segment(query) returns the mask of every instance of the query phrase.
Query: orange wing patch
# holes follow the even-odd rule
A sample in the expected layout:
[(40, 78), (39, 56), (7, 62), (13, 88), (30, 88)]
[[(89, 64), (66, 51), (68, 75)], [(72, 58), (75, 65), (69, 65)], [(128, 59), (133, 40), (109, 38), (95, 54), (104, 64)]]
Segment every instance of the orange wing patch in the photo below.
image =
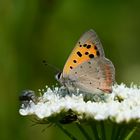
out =
[(85, 62), (91, 59), (95, 59), (93, 58), (96, 57), (100, 56), (100, 54), (97, 48), (91, 41), (88, 41), (84, 44), (79, 43), (81, 42), (77, 43), (77, 45), (76, 46), (69, 57), (64, 67), (63, 73), (65, 74), (69, 74), (69, 73), (71, 70), (84, 62)]

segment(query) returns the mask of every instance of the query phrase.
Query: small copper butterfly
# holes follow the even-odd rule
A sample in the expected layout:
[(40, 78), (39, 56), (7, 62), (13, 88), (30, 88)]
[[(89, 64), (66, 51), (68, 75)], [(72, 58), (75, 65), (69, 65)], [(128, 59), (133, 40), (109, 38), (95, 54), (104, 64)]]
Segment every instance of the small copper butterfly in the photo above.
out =
[(64, 86), (70, 91), (71, 90), (78, 89), (83, 92), (90, 93), (94, 93), (97, 91), (102, 91), (108, 93), (112, 92), (112, 85), (114, 84), (115, 80), (115, 69), (111, 61), (105, 57), (104, 51), (101, 43), (96, 33), (96, 32), (91, 29), (83, 34), (77, 43), (75, 47), (67, 60), (62, 72), (61, 72), (56, 75), (56, 79)]

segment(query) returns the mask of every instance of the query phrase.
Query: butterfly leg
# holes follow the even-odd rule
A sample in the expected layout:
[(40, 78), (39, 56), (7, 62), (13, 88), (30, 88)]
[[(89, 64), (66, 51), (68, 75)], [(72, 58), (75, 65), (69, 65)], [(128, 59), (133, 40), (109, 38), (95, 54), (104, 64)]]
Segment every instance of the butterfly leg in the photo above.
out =
[(58, 93), (61, 97), (65, 97), (67, 95), (72, 96), (72, 91), (66, 86), (64, 85), (60, 87)]

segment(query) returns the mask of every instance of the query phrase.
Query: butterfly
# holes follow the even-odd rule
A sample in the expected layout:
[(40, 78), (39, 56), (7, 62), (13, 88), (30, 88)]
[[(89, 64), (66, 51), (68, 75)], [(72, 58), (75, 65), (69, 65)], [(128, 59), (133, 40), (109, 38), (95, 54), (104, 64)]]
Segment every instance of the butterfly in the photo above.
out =
[(95, 31), (91, 29), (90, 30), (86, 32), (81, 36), (72, 52), (71, 53), (66, 62), (62, 72), (61, 72), (56, 75), (56, 79), (65, 87), (69, 90), (69, 91), (78, 89), (83, 92), (90, 93), (100, 92), (111, 93), (112, 91), (112, 87), (115, 81), (115, 69), (113, 64), (110, 60), (105, 57), (105, 54), (101, 43)]

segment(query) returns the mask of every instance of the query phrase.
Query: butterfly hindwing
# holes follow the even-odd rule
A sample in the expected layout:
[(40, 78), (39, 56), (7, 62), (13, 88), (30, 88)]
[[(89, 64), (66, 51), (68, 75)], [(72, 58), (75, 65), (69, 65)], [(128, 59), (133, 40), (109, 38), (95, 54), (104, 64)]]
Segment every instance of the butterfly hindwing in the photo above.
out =
[(73, 80), (75, 87), (82, 91), (88, 92), (92, 92), (96, 90), (97, 89), (107, 92), (111, 92), (112, 90), (112, 86), (115, 81), (115, 70), (113, 65), (111, 61), (103, 57), (104, 58), (95, 58), (95, 60), (91, 60), (82, 64), (77, 67), (70, 73), (69, 78)]

